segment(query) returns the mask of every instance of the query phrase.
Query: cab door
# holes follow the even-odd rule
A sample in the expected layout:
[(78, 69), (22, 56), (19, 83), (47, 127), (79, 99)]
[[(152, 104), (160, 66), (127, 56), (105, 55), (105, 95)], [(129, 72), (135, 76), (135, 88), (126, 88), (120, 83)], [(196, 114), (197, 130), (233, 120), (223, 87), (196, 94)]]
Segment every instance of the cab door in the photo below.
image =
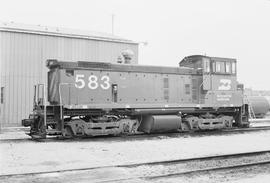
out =
[(202, 89), (205, 90), (211, 90), (212, 88), (211, 75), (210, 62), (210, 58), (203, 58), (202, 62), (203, 66), (203, 78)]

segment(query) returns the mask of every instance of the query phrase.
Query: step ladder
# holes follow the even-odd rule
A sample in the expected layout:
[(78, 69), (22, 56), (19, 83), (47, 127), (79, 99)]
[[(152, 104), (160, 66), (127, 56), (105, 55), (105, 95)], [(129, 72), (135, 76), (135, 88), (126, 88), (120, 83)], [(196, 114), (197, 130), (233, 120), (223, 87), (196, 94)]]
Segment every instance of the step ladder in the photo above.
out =
[(249, 100), (247, 96), (245, 96), (245, 98), (247, 102), (248, 106), (249, 118), (252, 119), (256, 119), (256, 116), (252, 106), (252, 104)]

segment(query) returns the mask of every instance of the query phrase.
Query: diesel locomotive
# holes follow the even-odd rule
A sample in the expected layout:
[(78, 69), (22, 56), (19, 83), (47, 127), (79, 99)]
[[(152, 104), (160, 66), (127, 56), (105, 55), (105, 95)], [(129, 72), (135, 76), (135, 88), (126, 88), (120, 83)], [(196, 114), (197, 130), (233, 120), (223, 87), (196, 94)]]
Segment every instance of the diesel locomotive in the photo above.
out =
[(243, 86), (237, 82), (236, 59), (213, 57), (198, 55), (194, 55), (183, 58), (178, 67), (151, 66), (94, 62), (68, 62), (50, 59), (46, 63), (49, 70), (46, 84), (39, 84), (35, 86), (34, 109), (29, 118), (22, 120), (22, 125), (31, 127), (29, 135), (35, 138), (44, 138), (49, 135), (59, 136), (68, 138), (72, 137), (131, 134), (144, 133), (178, 132), (221, 129), (239, 127), (245, 127), (249, 126), (248, 115), (248, 106), (244, 103)]

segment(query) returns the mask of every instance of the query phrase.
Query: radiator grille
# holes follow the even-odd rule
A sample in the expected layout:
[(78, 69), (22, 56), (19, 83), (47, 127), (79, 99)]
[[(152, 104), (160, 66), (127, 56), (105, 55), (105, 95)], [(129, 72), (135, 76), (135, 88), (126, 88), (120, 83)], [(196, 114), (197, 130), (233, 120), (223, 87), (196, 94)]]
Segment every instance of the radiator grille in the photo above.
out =
[(190, 93), (190, 84), (185, 84), (185, 94), (189, 95)]
[(163, 81), (164, 95), (164, 99), (168, 101), (169, 99), (169, 78), (164, 78)]
[(198, 83), (197, 79), (192, 79), (192, 100), (194, 101), (195, 99), (195, 102), (198, 98)]

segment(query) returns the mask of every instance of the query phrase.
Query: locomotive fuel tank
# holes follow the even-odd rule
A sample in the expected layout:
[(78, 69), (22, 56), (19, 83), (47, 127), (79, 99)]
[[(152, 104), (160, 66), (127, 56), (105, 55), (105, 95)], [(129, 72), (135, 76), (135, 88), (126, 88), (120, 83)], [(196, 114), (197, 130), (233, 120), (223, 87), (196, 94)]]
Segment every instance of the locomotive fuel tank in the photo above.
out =
[(138, 130), (146, 133), (167, 132), (172, 131), (177, 131), (181, 126), (181, 117), (176, 115), (149, 115), (144, 117), (143, 117), (142, 121)]

